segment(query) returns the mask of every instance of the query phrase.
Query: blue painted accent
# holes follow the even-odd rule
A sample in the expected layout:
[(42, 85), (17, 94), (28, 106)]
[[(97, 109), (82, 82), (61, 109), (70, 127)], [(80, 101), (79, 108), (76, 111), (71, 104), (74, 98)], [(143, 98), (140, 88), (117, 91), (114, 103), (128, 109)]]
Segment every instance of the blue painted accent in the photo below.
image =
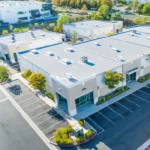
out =
[[(38, 50), (42, 50), (41, 49), (53, 46), (58, 45), (63, 43), (61, 42), (59, 43), (54, 44), (41, 47), (37, 48), (34, 49)], [(30, 52), (31, 50), (35, 50), (33, 49), (28, 49), (30, 50), (25, 50), (17, 53), (21, 55), (22, 54), (24, 54)]]
[(90, 66), (94, 66), (95, 64), (91, 62), (86, 61), (85, 64), (89, 65)]

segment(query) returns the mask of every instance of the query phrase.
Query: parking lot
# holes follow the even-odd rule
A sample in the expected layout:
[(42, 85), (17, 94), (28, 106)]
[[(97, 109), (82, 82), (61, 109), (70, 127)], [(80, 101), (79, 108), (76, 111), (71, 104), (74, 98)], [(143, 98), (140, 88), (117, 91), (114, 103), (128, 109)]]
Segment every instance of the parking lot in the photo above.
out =
[[(148, 87), (144, 87), (139, 90), (127, 96), (115, 103), (97, 112), (86, 118), (84, 119), (97, 130), (98, 134), (97, 136), (100, 137), (99, 140), (100, 143), (103, 136), (103, 140), (109, 141), (108, 140), (107, 138), (110, 138), (111, 132), (114, 129), (116, 129), (123, 125), (124, 122), (132, 123), (131, 117), (134, 115), (136, 116), (140, 111), (141, 113), (139, 116), (138, 115), (139, 119), (141, 114), (142, 117), (142, 111), (143, 113), (145, 109), (145, 107), (149, 106), (150, 102), (150, 88)], [(84, 149), (86, 149), (87, 145), (86, 144), (82, 146), (80, 146)], [(118, 131), (121, 132), (123, 131), (123, 127), (122, 127), (122, 131)], [(120, 146), (119, 148), (116, 150), (119, 150)], [(131, 120), (130, 121), (130, 122), (127, 121)], [(120, 142), (116, 143), (119, 144), (119, 143)], [(135, 144), (138, 145), (138, 143)], [(124, 148), (122, 148), (120, 149), (124, 149)], [(129, 147), (128, 150), (130, 149)], [(107, 137), (106, 136), (107, 133)], [(121, 136), (120, 138), (122, 138)], [(113, 149), (115, 149), (114, 147)], [(135, 125), (136, 127), (136, 124)], [(105, 137), (105, 140), (104, 139)], [(94, 143), (93, 144), (94, 146)]]
[[(59, 114), (55, 112), (53, 108), (52, 108), (48, 105), (36, 95), (27, 87), (21, 82), (19, 80), (15, 80), (15, 81), (5, 84), (4, 87), (13, 98), (20, 106), (24, 111), (33, 121), (41, 130), (47, 137), (47, 138), (51, 138), (52, 136), (52, 134), (57, 128), (67, 126), (68, 124), (68, 122), (63, 119)], [(16, 89), (20, 89), (19, 92), (16, 92)], [(2, 96), (1, 93), (0, 96)]]

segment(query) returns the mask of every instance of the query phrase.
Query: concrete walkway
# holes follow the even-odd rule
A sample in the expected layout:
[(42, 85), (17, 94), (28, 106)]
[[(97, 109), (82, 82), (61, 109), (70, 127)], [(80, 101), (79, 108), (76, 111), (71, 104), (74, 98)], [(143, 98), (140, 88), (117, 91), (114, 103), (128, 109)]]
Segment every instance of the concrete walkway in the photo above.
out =
[(85, 118), (91, 115), (92, 114), (93, 114), (102, 109), (114, 103), (127, 96), (136, 91), (145, 86), (149, 83), (150, 83), (149, 79), (148, 81), (144, 82), (145, 83), (140, 83), (136, 82), (132, 83), (128, 86), (131, 88), (127, 91), (107, 101), (99, 105), (88, 105), (83, 108), (81, 112), (77, 112), (79, 113), (73, 117), (78, 120), (81, 119)]

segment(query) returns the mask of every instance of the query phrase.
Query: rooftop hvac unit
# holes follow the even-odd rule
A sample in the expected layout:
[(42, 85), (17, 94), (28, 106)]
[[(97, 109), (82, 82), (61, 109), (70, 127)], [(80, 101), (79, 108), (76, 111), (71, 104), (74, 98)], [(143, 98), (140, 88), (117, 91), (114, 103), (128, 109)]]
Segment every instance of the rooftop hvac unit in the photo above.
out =
[(72, 73), (65, 73), (64, 75), (66, 79), (71, 79), (72, 77)]
[(83, 63), (88, 62), (88, 57), (84, 56), (82, 57), (81, 58), (82, 62), (85, 62)]

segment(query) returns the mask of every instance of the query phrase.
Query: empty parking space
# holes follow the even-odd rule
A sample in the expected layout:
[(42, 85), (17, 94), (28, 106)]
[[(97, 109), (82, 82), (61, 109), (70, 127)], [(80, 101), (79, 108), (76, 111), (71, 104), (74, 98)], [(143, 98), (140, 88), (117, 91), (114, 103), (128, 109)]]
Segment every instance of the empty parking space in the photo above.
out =
[(114, 125), (112, 122), (101, 114), (100, 113), (96, 113), (92, 115), (89, 117), (89, 118), (95, 122), (101, 127), (105, 130), (109, 128), (110, 126)]
[(143, 106), (143, 105), (147, 104), (147, 101), (146, 101), (142, 98), (136, 95), (131, 94), (128, 96), (124, 98), (126, 98), (135, 103), (139, 105), (139, 106)]
[(119, 115), (113, 111), (111, 110), (107, 107), (103, 109), (100, 111), (104, 116), (105, 116), (110, 119), (110, 120), (116, 124), (119, 122), (120, 122), (120, 120), (124, 119)]
[(129, 116), (131, 112), (127, 109), (121, 105), (117, 104), (119, 103), (115, 103), (110, 106), (108, 107), (110, 108), (119, 114), (124, 118)]
[(145, 99), (145, 100), (150, 102), (150, 95), (147, 95), (149, 94), (142, 92), (144, 91), (139, 90), (135, 92), (134, 93), (134, 94), (144, 99)]
[(124, 120), (125, 120), (135, 113), (139, 111), (137, 110), (143, 109), (143, 107), (150, 103), (150, 88), (146, 87), (145, 87), (127, 96), (107, 107), (93, 114), (86, 118), (84, 119), (92, 126), (97, 130), (98, 134), (98, 135), (102, 133), (108, 129), (118, 125)]
[(24, 111), (43, 132), (48, 138), (52, 137), (52, 134), (57, 128), (68, 125), (68, 121), (67, 123), (59, 114), (55, 112), (55, 110), (48, 105), (36, 95), (27, 87), (22, 83), (19, 81), (17, 80), (10, 83), (5, 84), (4, 87), (13, 98), (20, 106)]
[(127, 108), (133, 112), (135, 111), (139, 108), (141, 108), (139, 106), (135, 104), (130, 101), (128, 101), (128, 100), (124, 98), (122, 99), (117, 103), (119, 103), (124, 106), (126, 107), (124, 108)]
[(103, 132), (105, 130), (103, 128), (99, 126), (100, 125), (96, 123), (88, 117), (88, 118), (85, 119), (93, 128), (97, 130), (97, 134), (99, 134)]

